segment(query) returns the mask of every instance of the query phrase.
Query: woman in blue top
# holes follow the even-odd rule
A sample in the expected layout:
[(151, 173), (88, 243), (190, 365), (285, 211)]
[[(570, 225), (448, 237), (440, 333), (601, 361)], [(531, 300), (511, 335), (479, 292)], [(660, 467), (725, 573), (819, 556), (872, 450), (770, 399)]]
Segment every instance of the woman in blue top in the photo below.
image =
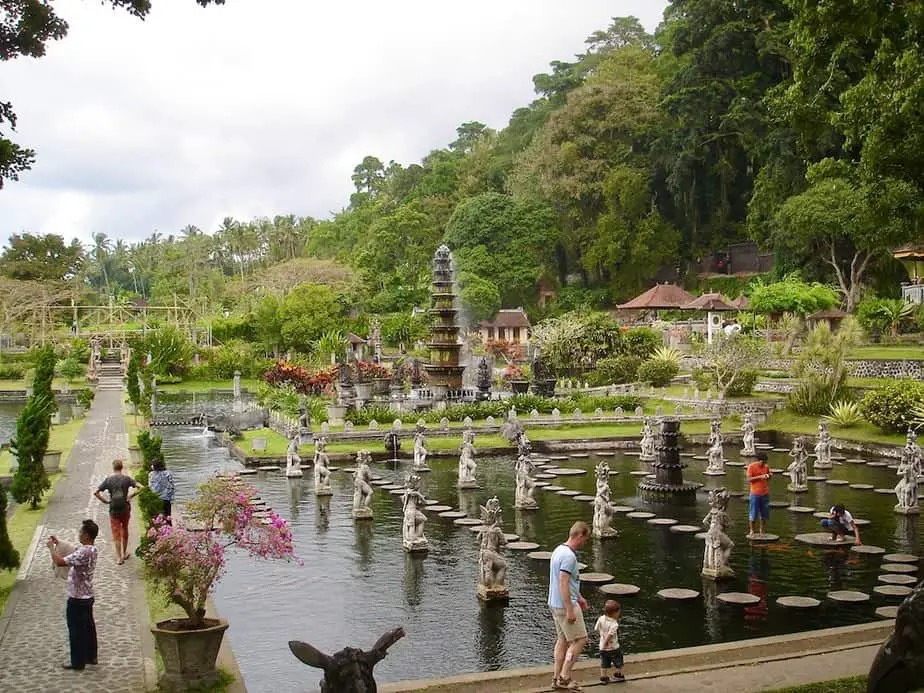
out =
[(172, 513), (172, 504), (175, 494), (175, 487), (174, 478), (171, 471), (166, 470), (164, 461), (161, 458), (152, 462), (152, 471), (149, 477), (149, 486), (154, 493), (160, 498), (164, 506), (163, 514), (169, 523)]

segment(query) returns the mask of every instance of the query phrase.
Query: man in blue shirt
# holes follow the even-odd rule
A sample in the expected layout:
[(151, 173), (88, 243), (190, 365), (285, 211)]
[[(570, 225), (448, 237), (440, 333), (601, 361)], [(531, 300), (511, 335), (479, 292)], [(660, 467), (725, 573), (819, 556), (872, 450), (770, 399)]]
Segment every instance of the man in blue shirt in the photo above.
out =
[(590, 528), (586, 522), (580, 521), (572, 525), (567, 542), (557, 547), (551, 556), (548, 601), (556, 628), (557, 636), (554, 651), (554, 667), (553, 688), (560, 690), (581, 691), (580, 686), (570, 678), (574, 662), (586, 645), (588, 638), (583, 615), (588, 605), (580, 593), (579, 570), (576, 551), (584, 545), (590, 537)]

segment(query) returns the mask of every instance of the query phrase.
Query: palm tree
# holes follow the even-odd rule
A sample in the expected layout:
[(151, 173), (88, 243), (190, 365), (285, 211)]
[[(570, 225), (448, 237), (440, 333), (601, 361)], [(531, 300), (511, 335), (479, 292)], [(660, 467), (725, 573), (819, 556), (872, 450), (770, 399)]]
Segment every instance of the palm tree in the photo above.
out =
[(110, 260), (110, 256), (112, 249), (112, 242), (105, 233), (95, 233), (92, 237), (93, 243), (92, 256), (98, 270), (102, 277), (106, 290), (107, 295), (111, 295), (109, 276), (107, 265)]

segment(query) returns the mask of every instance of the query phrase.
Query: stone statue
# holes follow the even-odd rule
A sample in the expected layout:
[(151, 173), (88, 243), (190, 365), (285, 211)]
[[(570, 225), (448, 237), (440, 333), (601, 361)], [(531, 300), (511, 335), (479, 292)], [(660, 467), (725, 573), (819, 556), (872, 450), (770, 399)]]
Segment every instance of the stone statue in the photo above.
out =
[(419, 388), (423, 381), (420, 362), (419, 359), (415, 358), (411, 360), (411, 385), (415, 388)]
[(643, 421), (643, 426), (641, 430), (641, 438), (640, 445), (641, 451), (640, 456), (640, 460), (645, 461), (652, 461), (656, 459), (655, 448), (655, 435), (651, 425), (651, 421), (649, 417), (645, 417)]
[(370, 325), (369, 343), (373, 351), (373, 361), (376, 363), (380, 363), (382, 359), (382, 350), (381, 325), (378, 319), (374, 319)]
[(919, 584), (898, 608), (893, 632), (881, 646), (871, 666), (866, 686), (867, 693), (907, 693), (918, 689), (924, 678), (924, 584)]
[(326, 451), (327, 441), (323, 436), (315, 439), (314, 470), (315, 494), (318, 496), (328, 496), (333, 495), (330, 484), (330, 480), (329, 459)]
[(492, 378), (491, 369), (485, 357), (480, 360), (477, 370), (476, 384), (478, 391), (478, 399), (482, 401), (490, 399), (491, 393)]
[(787, 488), (792, 492), (799, 493), (807, 491), (807, 468), (806, 464), (807, 454), (804, 446), (804, 442), (801, 437), (797, 437), (794, 441), (792, 448), (789, 455), (793, 460), (787, 468), (791, 481)]
[(725, 467), (724, 452), (721, 440), (721, 436), (714, 439), (712, 444), (707, 453), (708, 459), (707, 466), (703, 474), (710, 476), (721, 476), (726, 474)]
[(906, 438), (906, 443), (902, 451), (901, 458), (902, 462), (911, 466), (915, 471), (916, 476), (920, 477), (924, 471), (922, 468), (922, 452), (917, 443), (917, 433), (909, 427)]
[(708, 440), (708, 444), (710, 447), (716, 444), (717, 441), (720, 446), (724, 443), (724, 439), (721, 433), (721, 420), (712, 420), (710, 427), (710, 434)]
[(431, 471), (427, 464), (427, 458), (428, 452), (426, 448), (426, 444), (425, 427), (418, 423), (414, 437), (413, 468), (415, 472), (422, 472)]
[(299, 445), (300, 437), (297, 433), (293, 432), (289, 434), (286, 458), (286, 469), (285, 476), (291, 478), (299, 478), (303, 476), (303, 472), (301, 466), (301, 458), (298, 451)]
[(920, 513), (918, 494), (918, 469), (912, 460), (906, 460), (904, 455), (898, 467), (897, 473), (901, 478), (894, 490), (898, 501), (894, 508), (895, 513), (907, 515), (916, 515)]
[(516, 463), (515, 484), (516, 482), (515, 501), (515, 508), (523, 510), (538, 510), (538, 504), (534, 497), (535, 487), (531, 474), (534, 469), (533, 463), (528, 455), (520, 454), (517, 459)]
[(507, 544), (501, 525), (502, 510), (498, 499), (495, 495), (481, 509), (482, 526), (479, 531), (481, 538), (480, 552), (479, 557), (480, 571), (478, 590), (479, 597), (486, 601), (506, 599), (510, 596), (506, 584), (506, 578), (508, 565), (501, 553), (502, 547)]
[(474, 434), (470, 429), (463, 432), (463, 439), (461, 447), (461, 453), (458, 465), (458, 487), (462, 489), (471, 489), (478, 488), (478, 484), (475, 476), (475, 472), (477, 467), (474, 457), (475, 453), (474, 444)]
[(241, 375), (240, 371), (235, 371), (233, 376), (233, 380), (232, 384), (233, 388), (233, 396), (236, 400), (241, 398)]
[(599, 539), (615, 538), (618, 532), (610, 526), (615, 514), (611, 502), (611, 496), (609, 480), (609, 465), (605, 462), (601, 462), (595, 467), (596, 479), (596, 489), (592, 527), (592, 536)]
[(814, 469), (828, 469), (833, 468), (833, 464), (831, 460), (832, 439), (828, 431), (828, 424), (821, 420), (818, 427), (819, 432), (818, 439), (814, 447), (816, 458), (814, 465)]
[(743, 446), (740, 455), (744, 457), (752, 457), (756, 456), (755, 439), (755, 427), (753, 423), (751, 412), (744, 413), (742, 428), (743, 436), (742, 440)]
[(373, 492), (371, 471), (369, 466), (372, 460), (370, 452), (366, 450), (361, 450), (357, 453), (355, 469), (353, 473), (354, 484), (353, 507), (352, 513), (354, 519), (373, 519), (373, 511), (371, 507), (371, 503)]
[(309, 666), (323, 670), (324, 676), (320, 684), (320, 693), (376, 693), (377, 688), (373, 673), (374, 666), (386, 656), (389, 648), (405, 635), (404, 630), (399, 627), (382, 635), (370, 651), (364, 651), (351, 647), (347, 647), (331, 656), (324, 654), (309, 644), (298, 641), (289, 641), (289, 648), (298, 660)]
[(713, 580), (731, 577), (735, 574), (728, 564), (734, 544), (726, 532), (728, 516), (726, 511), (730, 496), (725, 488), (711, 490), (709, 494), (710, 511), (703, 520), (703, 524), (708, 528), (705, 537), (705, 546), (702, 576)]
[(426, 522), (426, 517), (420, 509), (425, 506), (425, 498), (420, 491), (420, 477), (414, 474), (407, 474), (405, 481), (405, 488), (402, 496), (403, 506), (403, 547), (408, 552), (419, 552), (428, 550), (428, 541), (424, 535), (424, 526)]
[(401, 447), (401, 442), (397, 432), (393, 430), (389, 430), (384, 437), (384, 443), (386, 451), (391, 455), (391, 459), (396, 460)]
[(300, 429), (306, 430), (304, 429), (310, 430), (310, 424), (307, 409), (304, 405), (299, 408), (300, 415), (299, 418), (299, 425)]
[(516, 437), (516, 444), (519, 456), (531, 457), (531, 443), (525, 431), (521, 425)]

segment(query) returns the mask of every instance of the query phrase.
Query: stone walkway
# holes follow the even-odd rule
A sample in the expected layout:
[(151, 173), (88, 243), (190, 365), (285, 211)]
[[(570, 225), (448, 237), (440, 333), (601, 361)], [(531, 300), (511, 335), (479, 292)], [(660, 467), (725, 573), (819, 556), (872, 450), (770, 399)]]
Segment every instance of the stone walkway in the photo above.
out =
[[(0, 624), (0, 690), (21, 693), (60, 691), (79, 693), (140, 693), (153, 675), (153, 653), (146, 652), (148, 617), (139, 560), (133, 556), (122, 566), (116, 566), (106, 507), (91, 494), (111, 469), (112, 460), (118, 457), (128, 460), (127, 438), (122, 415), (121, 378), (102, 378), (98, 392), (67, 462), (67, 473), (57, 484), (32, 549), (22, 558), (24, 563)], [(54, 577), (45, 542), (51, 533), (75, 544), (79, 522), (89, 517), (101, 525), (97, 543), (100, 552), (95, 577), (96, 600), (94, 610), (99, 642), (99, 665), (80, 672), (65, 671), (60, 666), (68, 660), (68, 644), (65, 620), (66, 582)], [(137, 510), (133, 515), (130, 550), (137, 546), (139, 524)]]

